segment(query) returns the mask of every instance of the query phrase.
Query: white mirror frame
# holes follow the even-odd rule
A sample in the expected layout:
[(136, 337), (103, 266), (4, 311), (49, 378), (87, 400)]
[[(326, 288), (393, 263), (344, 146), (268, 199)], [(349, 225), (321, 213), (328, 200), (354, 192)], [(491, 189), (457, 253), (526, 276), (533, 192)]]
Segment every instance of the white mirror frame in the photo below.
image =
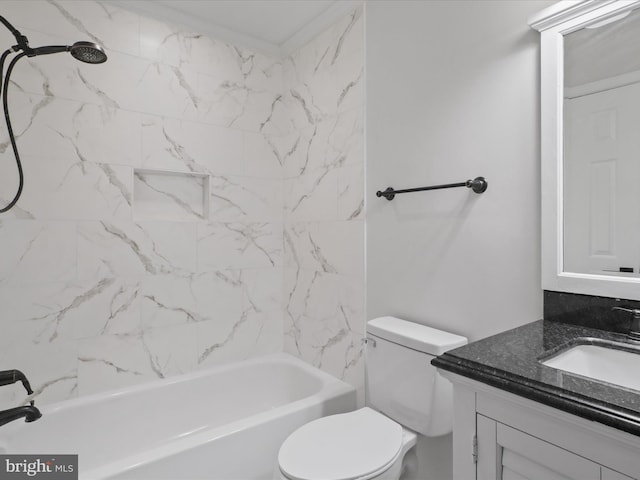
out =
[(580, 1), (562, 1), (541, 12), (529, 21), (529, 25), (541, 33), (541, 166), (542, 288), (547, 290), (636, 300), (640, 300), (640, 278), (634, 278), (563, 272), (563, 259), (563, 115), (564, 80), (563, 75), (564, 45), (563, 36), (599, 19), (615, 15), (639, 7), (640, 0), (584, 0)]

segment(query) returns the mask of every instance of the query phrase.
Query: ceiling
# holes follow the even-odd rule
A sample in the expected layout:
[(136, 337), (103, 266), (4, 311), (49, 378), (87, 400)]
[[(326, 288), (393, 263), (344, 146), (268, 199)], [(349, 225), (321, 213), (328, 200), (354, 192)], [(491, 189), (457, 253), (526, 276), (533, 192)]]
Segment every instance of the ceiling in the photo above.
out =
[(355, 0), (105, 0), (109, 3), (171, 23), (181, 24), (200, 33), (208, 34), (224, 40), (271, 54), (286, 55), (300, 46), (354, 8), (359, 2)]

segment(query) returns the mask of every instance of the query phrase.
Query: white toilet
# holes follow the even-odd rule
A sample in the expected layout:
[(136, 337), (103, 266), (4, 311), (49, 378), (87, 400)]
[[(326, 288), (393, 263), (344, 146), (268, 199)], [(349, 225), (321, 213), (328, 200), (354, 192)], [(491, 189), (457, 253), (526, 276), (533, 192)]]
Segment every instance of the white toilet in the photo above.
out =
[(281, 446), (278, 457), (279, 472), (275, 476), (285, 480), (397, 480), (407, 471), (411, 471), (415, 456), (413, 449), (417, 442), (417, 434), (434, 437), (450, 433), (452, 426), (452, 385), (440, 376), (430, 362), (433, 357), (467, 343), (467, 338), (392, 317), (381, 317), (368, 322), (366, 351), (367, 401), (368, 406), (352, 412), (324, 417), (304, 425), (292, 433)]

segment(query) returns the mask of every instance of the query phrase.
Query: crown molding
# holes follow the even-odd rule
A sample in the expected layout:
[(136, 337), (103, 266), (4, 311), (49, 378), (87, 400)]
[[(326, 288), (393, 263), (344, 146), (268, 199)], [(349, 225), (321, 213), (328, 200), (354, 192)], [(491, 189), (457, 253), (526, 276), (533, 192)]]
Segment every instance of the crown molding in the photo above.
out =
[(602, 7), (608, 4), (617, 2), (624, 3), (636, 3), (623, 0), (563, 0), (545, 9), (531, 17), (528, 22), (531, 27), (538, 31), (543, 31), (576, 17)]
[(322, 13), (309, 22), (284, 42), (279, 45), (205, 21), (195, 16), (189, 15), (165, 5), (147, 0), (101, 0), (106, 3), (171, 24), (176, 24), (223, 41), (275, 57), (284, 58), (305, 44), (359, 6), (363, 4), (363, 0), (338, 0)]
[(203, 20), (195, 16), (189, 15), (162, 4), (146, 0), (101, 0), (105, 3), (111, 4), (132, 12), (153, 18), (174, 25), (180, 25), (199, 33), (239, 46), (247, 48), (272, 56), (281, 57), (281, 50), (279, 46), (261, 39), (226, 28)]
[(280, 56), (286, 57), (306, 44), (316, 36), (324, 31), (336, 22), (363, 4), (364, 0), (338, 0), (326, 10), (304, 26), (297, 32), (280, 45)]

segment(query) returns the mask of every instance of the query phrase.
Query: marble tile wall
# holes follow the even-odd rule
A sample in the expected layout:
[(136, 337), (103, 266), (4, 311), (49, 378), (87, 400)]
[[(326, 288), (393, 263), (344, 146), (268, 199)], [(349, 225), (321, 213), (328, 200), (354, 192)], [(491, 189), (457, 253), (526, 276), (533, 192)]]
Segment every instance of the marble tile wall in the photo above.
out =
[(361, 341), (365, 329), (364, 295), (364, 160), (363, 152), (364, 42), (362, 10), (358, 9), (285, 59), (283, 68), (285, 87), (284, 97), (291, 113), (290, 148), (283, 162), (284, 190), (284, 308), (285, 350), (357, 386), (363, 402), (364, 360)]
[[(27, 181), (17, 207), (0, 217), (0, 314), (3, 324), (0, 346), (0, 368), (19, 368), (29, 376), (41, 404), (174, 375), (201, 367), (282, 350), (283, 170), (279, 147), (292, 128), (282, 97), (283, 61), (275, 59), (94, 1), (8, 1), (3, 1), (1, 14), (28, 36), (32, 46), (93, 40), (105, 45), (110, 60), (102, 65), (84, 65), (65, 53), (21, 60), (12, 74), (9, 104)], [(5, 127), (0, 129), (0, 204), (11, 197), (16, 187), (15, 167)], [(0, 389), (0, 402), (13, 404), (25, 396), (19, 386)], [(3, 29), (0, 38), (7, 46), (16, 42)]]
[[(285, 350), (362, 388), (364, 365), (360, 340), (364, 332), (363, 91), (363, 30), (360, 10), (349, 16), (282, 61), (98, 2), (66, 0), (2, 0), (2, 14), (29, 37), (32, 46), (94, 40), (105, 46), (110, 59), (103, 65), (81, 64), (65, 53), (21, 60), (13, 72), (8, 101), (27, 180), (18, 206), (0, 217), (0, 314), (5, 332), (0, 337), (0, 369), (19, 368), (29, 376), (41, 404), (171, 376), (207, 366)], [(0, 203), (6, 203), (16, 189), (16, 172), (4, 127), (0, 131)], [(25, 396), (18, 385), (0, 390), (0, 404), (14, 404)], [(8, 32), (0, 37), (8, 45), (15, 43)]]

